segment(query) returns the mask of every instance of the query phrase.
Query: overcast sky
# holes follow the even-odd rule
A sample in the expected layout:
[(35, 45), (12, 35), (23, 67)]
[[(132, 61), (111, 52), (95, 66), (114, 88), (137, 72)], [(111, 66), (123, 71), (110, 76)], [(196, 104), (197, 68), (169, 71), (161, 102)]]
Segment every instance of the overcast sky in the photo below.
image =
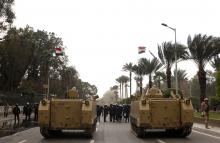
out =
[[(144, 54), (138, 55), (137, 46), (144, 46), (157, 56), (157, 45), (165, 41), (174, 41), (174, 33), (171, 29), (161, 26), (161, 23), (165, 23), (172, 27), (177, 29), (177, 41), (186, 45), (188, 35), (192, 35), (200, 33), (216, 36), (220, 36), (220, 22), (219, 17), (220, 11), (219, 7), (220, 3), (219, 0), (131, 0), (16, 0), (14, 8), (16, 18), (14, 25), (18, 27), (24, 27), (28, 24), (36, 30), (38, 29), (56, 33), (58, 37), (62, 37), (64, 44), (67, 48), (66, 53), (69, 58), (69, 65), (75, 66), (79, 72), (82, 79), (98, 86), (98, 94), (101, 95), (112, 86), (116, 84), (115, 79), (123, 74), (128, 76), (128, 73), (122, 71), (123, 65), (127, 62), (137, 63), (137, 61), (140, 57), (153, 58), (148, 52)], [(196, 65), (191, 62), (178, 63), (178, 68), (187, 70), (188, 77), (192, 77), (197, 71)], [(135, 87), (134, 82), (132, 87)]]

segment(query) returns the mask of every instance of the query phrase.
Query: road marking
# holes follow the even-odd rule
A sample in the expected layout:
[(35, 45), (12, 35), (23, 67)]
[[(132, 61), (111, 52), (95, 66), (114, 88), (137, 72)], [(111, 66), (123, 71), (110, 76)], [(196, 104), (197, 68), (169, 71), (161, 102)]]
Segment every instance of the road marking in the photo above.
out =
[(23, 140), (19, 142), (17, 143), (25, 143), (26, 141), (27, 140)]
[(96, 128), (96, 133), (98, 130), (98, 128)]
[(162, 143), (167, 143), (159, 139), (157, 139), (157, 142)]
[(220, 137), (219, 137), (212, 135), (201, 132), (194, 130), (192, 131), (203, 135), (204, 135), (215, 138), (220, 140)]
[(94, 143), (94, 140), (91, 140), (90, 143)]
[(15, 136), (21, 133), (19, 133), (19, 132), (14, 134), (11, 136)]

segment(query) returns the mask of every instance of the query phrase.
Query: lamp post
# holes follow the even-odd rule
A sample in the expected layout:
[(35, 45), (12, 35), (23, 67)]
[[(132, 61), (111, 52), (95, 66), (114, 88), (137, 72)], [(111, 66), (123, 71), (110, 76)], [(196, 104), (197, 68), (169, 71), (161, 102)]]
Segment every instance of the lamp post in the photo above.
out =
[(175, 53), (174, 51), (175, 57), (175, 78), (176, 84), (175, 82), (176, 88), (176, 94), (178, 94), (178, 84), (177, 71), (177, 52), (176, 39), (176, 28), (173, 28), (164, 23), (161, 24), (161, 25), (169, 28), (174, 31), (175, 35)]

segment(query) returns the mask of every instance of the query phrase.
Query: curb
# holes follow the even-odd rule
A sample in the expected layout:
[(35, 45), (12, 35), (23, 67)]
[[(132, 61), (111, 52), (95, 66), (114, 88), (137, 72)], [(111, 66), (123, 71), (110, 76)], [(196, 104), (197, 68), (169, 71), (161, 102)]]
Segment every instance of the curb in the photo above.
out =
[[(212, 126), (216, 127), (220, 127), (220, 121), (218, 120), (209, 119), (209, 125)], [(197, 123), (204, 124), (204, 118), (194, 117), (194, 122)]]

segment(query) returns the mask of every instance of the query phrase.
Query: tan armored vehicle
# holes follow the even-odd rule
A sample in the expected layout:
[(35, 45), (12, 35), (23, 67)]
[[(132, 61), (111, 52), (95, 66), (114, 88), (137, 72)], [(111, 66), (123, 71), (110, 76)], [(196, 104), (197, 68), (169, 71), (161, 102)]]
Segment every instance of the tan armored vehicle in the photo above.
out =
[(69, 90), (67, 94), (68, 99), (53, 99), (47, 100), (45, 99), (40, 102), (39, 109), (38, 111), (39, 117), (38, 121), (40, 129), (40, 133), (46, 138), (50, 137), (59, 133), (63, 130), (84, 130), (85, 133), (90, 137), (92, 137), (92, 135), (96, 128), (96, 103), (95, 98), (88, 100), (78, 99), (78, 94), (77, 90), (74, 88), (70, 90)]
[(174, 93), (175, 90), (170, 90), (170, 96), (165, 98), (165, 94), (162, 94), (161, 90), (155, 87), (153, 87), (147, 91), (146, 95), (139, 96), (135, 100), (131, 102), (131, 114), (130, 112), (131, 127), (138, 137), (143, 137), (147, 131), (152, 131), (152, 129), (159, 130), (161, 129), (166, 131), (169, 134), (173, 136), (184, 137), (188, 136), (191, 132), (193, 123), (193, 107), (191, 101), (188, 99), (184, 99), (180, 96), (176, 96)]

